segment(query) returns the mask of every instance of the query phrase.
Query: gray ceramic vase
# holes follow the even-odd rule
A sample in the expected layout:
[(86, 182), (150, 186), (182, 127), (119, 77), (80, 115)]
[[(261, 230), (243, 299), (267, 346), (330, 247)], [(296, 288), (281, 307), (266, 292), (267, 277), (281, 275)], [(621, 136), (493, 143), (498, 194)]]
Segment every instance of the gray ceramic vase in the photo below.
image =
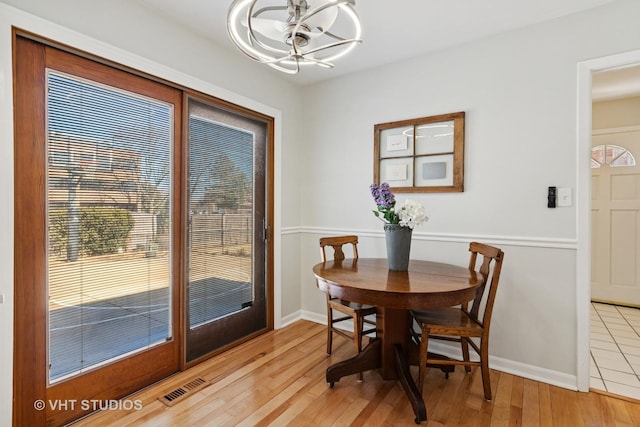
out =
[(411, 228), (397, 224), (385, 224), (384, 226), (388, 264), (389, 270), (400, 271), (407, 271), (409, 263), (412, 232)]

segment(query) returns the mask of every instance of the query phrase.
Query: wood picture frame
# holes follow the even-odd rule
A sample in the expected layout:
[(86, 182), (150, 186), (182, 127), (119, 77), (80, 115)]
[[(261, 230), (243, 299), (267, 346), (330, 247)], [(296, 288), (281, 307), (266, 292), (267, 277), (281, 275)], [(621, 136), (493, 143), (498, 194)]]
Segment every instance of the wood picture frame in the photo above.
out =
[(464, 172), (464, 112), (452, 113), (379, 124), (374, 125), (374, 183), (387, 182), (394, 193), (425, 192), (463, 192)]

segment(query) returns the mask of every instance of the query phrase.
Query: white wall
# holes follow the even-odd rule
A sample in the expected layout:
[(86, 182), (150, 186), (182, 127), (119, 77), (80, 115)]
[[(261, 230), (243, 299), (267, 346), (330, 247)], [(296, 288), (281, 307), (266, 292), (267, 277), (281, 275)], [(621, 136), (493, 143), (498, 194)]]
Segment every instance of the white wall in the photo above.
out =
[(466, 248), (470, 240), (481, 240), (501, 246), (506, 253), (502, 279), (494, 314), (491, 349), (495, 367), (572, 388), (577, 388), (577, 280), (576, 276), (577, 218), (576, 207), (547, 209), (547, 186), (572, 187), (576, 193), (582, 183), (577, 182), (577, 86), (579, 62), (640, 48), (640, 1), (618, 1), (606, 6), (403, 62), (308, 87), (306, 98), (311, 99), (310, 150), (303, 183), (312, 190), (303, 193), (303, 304), (305, 317), (321, 319), (324, 311), (310, 271), (317, 260), (317, 236), (347, 231), (364, 235), (360, 256), (385, 256), (381, 227), (370, 211), (374, 206), (367, 189), (373, 177), (373, 125), (379, 123), (459, 111), (466, 111), (465, 193), (411, 195), (425, 205), (431, 220), (414, 233), (413, 257), (438, 259), (465, 265), (467, 260)]
[(6, 302), (0, 305), (0, 419), (0, 425), (11, 425), (13, 334), (13, 165), (11, 25), (171, 81), (248, 107), (276, 118), (275, 188), (276, 192), (275, 245), (276, 326), (280, 325), (281, 317), (300, 312), (299, 268), (290, 264), (291, 258), (282, 263), (289, 267), (283, 272), (281, 268), (282, 252), (295, 257), (298, 252), (299, 239), (294, 233), (283, 241), (280, 237), (281, 228), (300, 225), (299, 195), (301, 190), (299, 175), (301, 152), (301, 94), (282, 74), (274, 72), (239, 55), (235, 55), (127, 0), (111, 0), (107, 2), (89, 2), (82, 0), (62, 0), (54, 2), (35, 0), (7, 0), (0, 3), (0, 200), (4, 200), (0, 207), (0, 291), (6, 298)]
[(0, 425), (11, 425), (12, 351), (13, 319), (13, 174), (10, 25), (13, 24), (183, 84), (277, 115), (280, 119), (277, 153), (277, 221), (283, 232), (278, 238), (276, 252), (283, 259), (276, 285), (281, 287), (280, 315), (291, 320), (300, 314), (321, 321), (325, 317), (323, 298), (316, 289), (310, 270), (318, 259), (317, 239), (320, 235), (354, 231), (361, 236), (361, 256), (385, 256), (381, 227), (370, 211), (374, 206), (367, 189), (372, 179), (373, 124), (457, 111), (466, 111), (465, 193), (454, 194), (423, 194), (414, 196), (426, 205), (431, 220), (415, 232), (412, 256), (466, 265), (468, 240), (481, 240), (501, 246), (507, 252), (495, 315), (491, 350), (496, 366), (569, 387), (575, 386), (576, 362), (576, 208), (546, 209), (546, 188), (550, 185), (576, 187), (576, 85), (577, 62), (640, 48), (640, 1), (625, 0), (565, 18), (411, 60), (300, 89), (289, 85), (284, 77), (223, 50), (129, 1), (89, 2), (81, 0), (3, 0), (7, 3), (47, 19), (43, 21), (0, 4), (0, 199), (4, 201), (0, 209), (0, 291), (8, 297), (0, 309)]

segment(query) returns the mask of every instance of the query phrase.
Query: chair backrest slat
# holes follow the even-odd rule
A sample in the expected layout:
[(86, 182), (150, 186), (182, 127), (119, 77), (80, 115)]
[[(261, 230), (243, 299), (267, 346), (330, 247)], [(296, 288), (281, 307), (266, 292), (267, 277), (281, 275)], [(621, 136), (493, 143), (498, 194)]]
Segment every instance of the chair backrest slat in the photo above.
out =
[[(479, 271), (483, 277), (482, 283), (479, 287), (475, 299), (471, 302), (471, 306), (468, 312), (473, 319), (482, 324), (487, 331), (490, 323), (496, 293), (500, 276), (504, 255), (503, 251), (498, 248), (476, 242), (470, 244), (469, 251), (471, 252), (469, 269), (475, 271)], [(486, 301), (483, 314), (480, 316), (481, 306), (486, 293)], [(482, 258), (482, 262), (478, 270), (476, 270), (478, 258), (479, 254)]]
[(333, 255), (333, 259), (337, 261), (344, 260), (346, 257), (342, 247), (347, 244), (351, 244), (353, 252), (353, 258), (358, 259), (358, 252), (357, 247), (358, 241), (358, 237), (354, 235), (345, 236), (325, 237), (319, 239), (321, 251), (321, 258), (322, 262), (328, 261), (327, 260), (325, 249), (328, 246), (332, 247), (334, 251)]

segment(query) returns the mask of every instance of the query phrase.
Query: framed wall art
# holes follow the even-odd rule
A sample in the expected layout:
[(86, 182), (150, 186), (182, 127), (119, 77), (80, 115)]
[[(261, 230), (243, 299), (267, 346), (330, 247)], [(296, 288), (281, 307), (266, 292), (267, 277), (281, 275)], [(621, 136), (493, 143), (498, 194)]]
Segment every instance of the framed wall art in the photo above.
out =
[(374, 183), (387, 182), (394, 192), (462, 192), (464, 175), (464, 112), (446, 114), (374, 125)]

